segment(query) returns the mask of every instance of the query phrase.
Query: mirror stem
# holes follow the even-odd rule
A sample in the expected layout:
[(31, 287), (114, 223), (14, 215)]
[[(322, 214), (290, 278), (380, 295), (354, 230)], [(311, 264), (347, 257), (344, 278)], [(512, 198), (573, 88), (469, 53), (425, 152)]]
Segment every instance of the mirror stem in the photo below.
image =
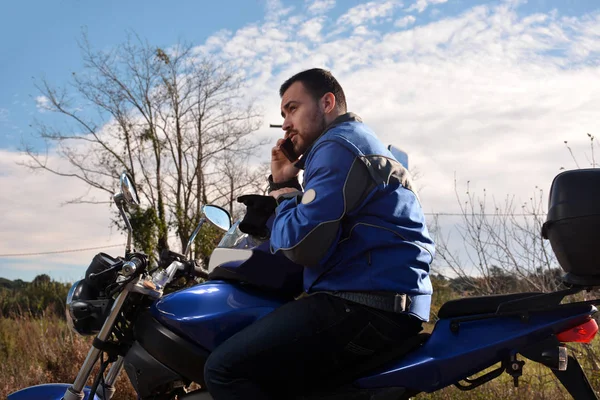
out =
[(123, 207), (119, 207), (120, 213), (124, 220), (127, 227), (128, 233), (126, 249), (126, 253), (130, 253), (131, 249), (132, 235), (133, 232), (132, 227), (129, 220), (126, 215), (123, 209)]
[(185, 250), (183, 254), (186, 258), (190, 255), (188, 254), (191, 250), (191, 247), (199, 231), (205, 222), (207, 218), (203, 217), (199, 221), (198, 225), (192, 234), (189, 239)]
[(126, 248), (126, 254), (129, 254), (131, 250), (131, 246), (133, 230), (129, 220), (124, 211), (123, 204), (124, 206), (124, 199), (123, 195), (119, 193), (119, 194), (114, 195), (114, 200), (125, 223), (128, 231), (127, 241)]

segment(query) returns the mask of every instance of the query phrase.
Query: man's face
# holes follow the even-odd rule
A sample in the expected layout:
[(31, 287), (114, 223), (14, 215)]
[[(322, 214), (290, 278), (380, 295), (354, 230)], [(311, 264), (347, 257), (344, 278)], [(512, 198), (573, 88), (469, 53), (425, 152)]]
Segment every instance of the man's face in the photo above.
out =
[(281, 106), (282, 117), (284, 118), (282, 129), (286, 132), (285, 137), (291, 139), (294, 145), (294, 151), (299, 155), (303, 154), (308, 148), (319, 136), (324, 130), (326, 126), (325, 119), (325, 114), (319, 101), (315, 100), (306, 90), (304, 86), (301, 82), (297, 81), (292, 84), (285, 92), (282, 97)]

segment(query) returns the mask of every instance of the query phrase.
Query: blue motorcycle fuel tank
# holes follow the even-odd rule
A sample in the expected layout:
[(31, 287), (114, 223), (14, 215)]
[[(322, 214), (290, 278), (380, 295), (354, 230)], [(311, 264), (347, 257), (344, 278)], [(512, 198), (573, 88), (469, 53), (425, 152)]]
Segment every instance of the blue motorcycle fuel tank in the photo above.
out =
[(210, 281), (169, 295), (160, 299), (152, 306), (151, 311), (154, 317), (160, 322), (175, 332), (189, 339), (207, 350), (211, 351), (224, 341), (233, 335), (283, 304), (284, 300), (273, 297), (269, 297), (256, 289), (246, 288), (243, 284), (220, 281)]
[(150, 310), (154, 318), (173, 331), (210, 351), (230, 337), (299, 294), (302, 289), (302, 266), (293, 263), (283, 255), (270, 253), (268, 240), (259, 240), (241, 232), (238, 228), (239, 221), (231, 227), (211, 256), (209, 267), (209, 276), (212, 280), (165, 296), (154, 303)]

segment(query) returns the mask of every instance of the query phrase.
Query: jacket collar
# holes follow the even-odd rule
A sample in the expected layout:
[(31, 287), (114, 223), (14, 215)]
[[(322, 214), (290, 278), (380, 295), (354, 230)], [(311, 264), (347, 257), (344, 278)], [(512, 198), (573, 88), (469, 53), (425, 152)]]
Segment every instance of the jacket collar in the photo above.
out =
[(304, 153), (298, 161), (294, 164), (297, 168), (301, 169), (305, 169), (305, 165), (307, 157), (311, 151), (315, 143), (327, 132), (333, 128), (343, 123), (348, 122), (356, 121), (357, 122), (362, 122), (362, 119), (357, 115), (351, 112), (349, 112), (339, 116), (329, 125), (325, 129), (313, 143), (309, 147)]

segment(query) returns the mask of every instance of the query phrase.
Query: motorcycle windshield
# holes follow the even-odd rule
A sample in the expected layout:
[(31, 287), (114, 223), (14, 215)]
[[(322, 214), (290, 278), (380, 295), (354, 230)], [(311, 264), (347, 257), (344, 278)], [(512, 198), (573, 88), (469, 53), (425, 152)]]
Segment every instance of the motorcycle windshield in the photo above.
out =
[(223, 237), (217, 246), (219, 248), (226, 248), (245, 249), (258, 247), (262, 244), (269, 241), (266, 239), (260, 239), (256, 237), (243, 232), (239, 229), (239, 225), (241, 221), (237, 220), (231, 227)]

